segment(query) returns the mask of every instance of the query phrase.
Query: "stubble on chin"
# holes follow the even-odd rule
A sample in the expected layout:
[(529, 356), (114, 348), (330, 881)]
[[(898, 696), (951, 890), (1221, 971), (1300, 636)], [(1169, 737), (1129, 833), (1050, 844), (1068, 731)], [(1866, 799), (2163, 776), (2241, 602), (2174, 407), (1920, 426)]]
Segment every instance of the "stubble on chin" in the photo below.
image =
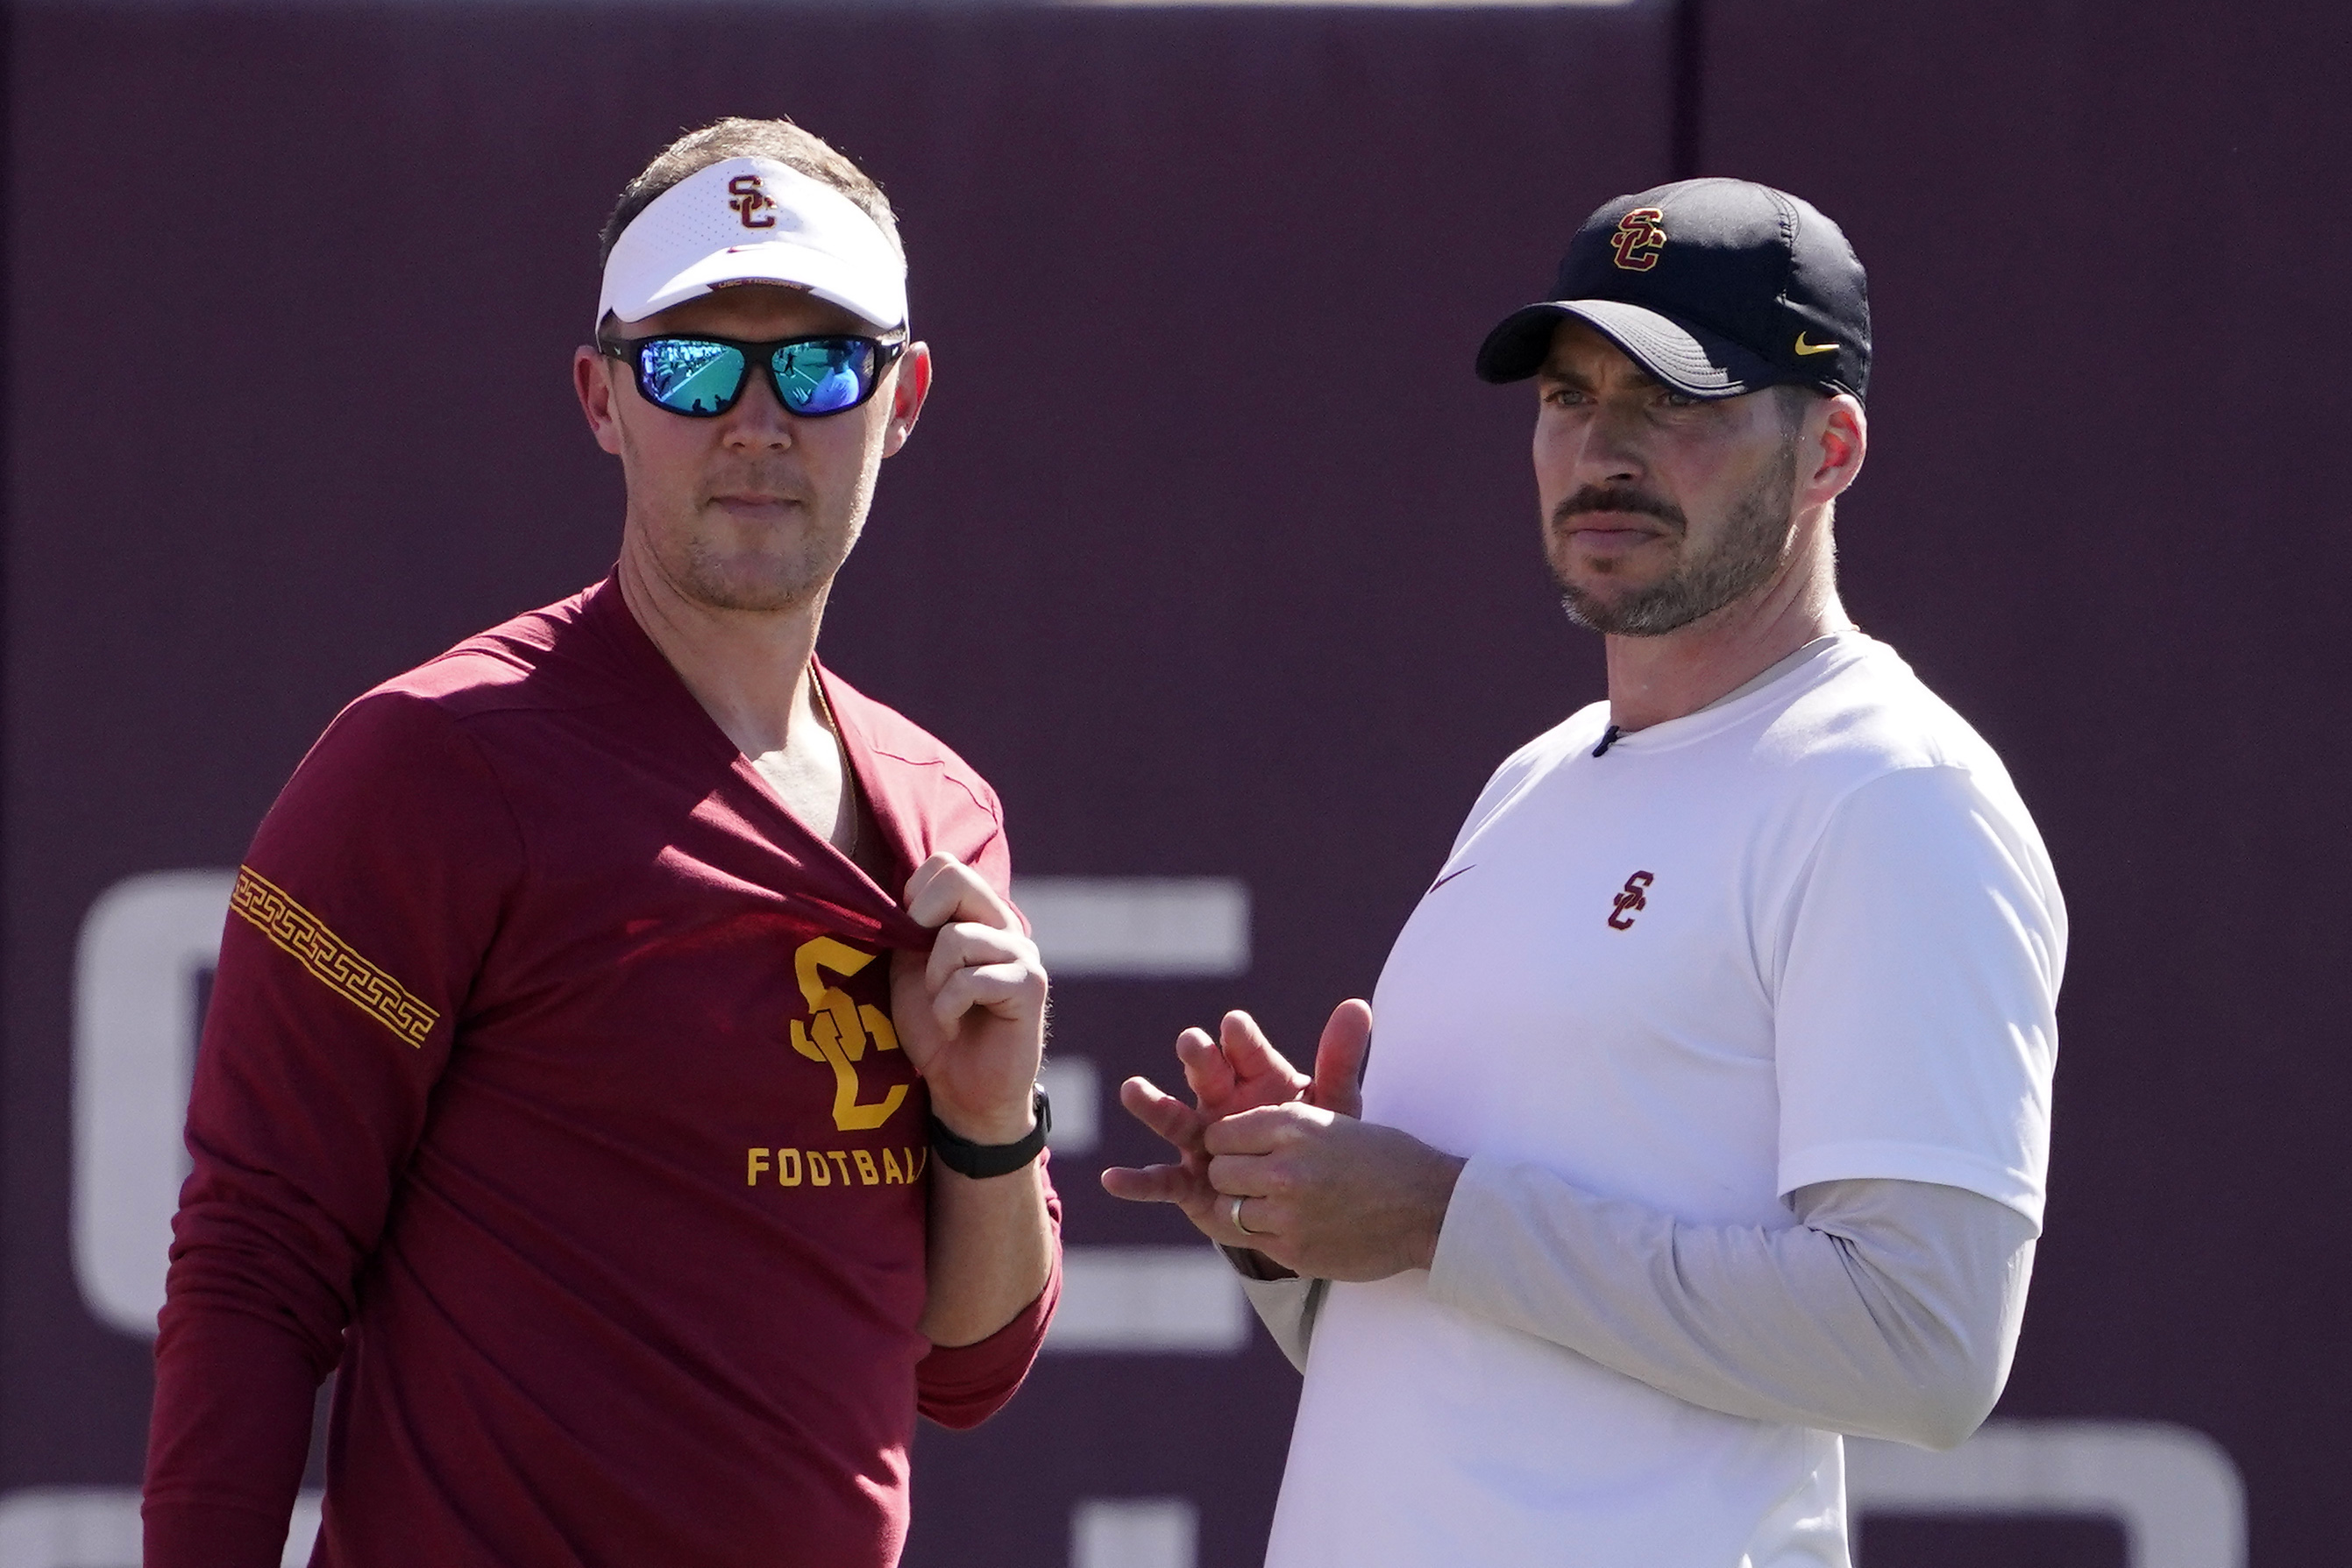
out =
[(757, 552), (721, 552), (698, 540), (688, 543), (667, 567), (682, 595), (709, 610), (753, 612), (779, 612), (800, 610), (820, 598), (841, 564), (841, 554), (810, 549), (793, 549), (775, 554)]
[(655, 552), (664, 574), (681, 596), (708, 610), (773, 614), (801, 610), (821, 600), (845, 561), (860, 530), (857, 518), (845, 523), (812, 517), (803, 506), (800, 524), (749, 536), (730, 520), (698, 517), (655, 543)]
[[(1604, 597), (1571, 578), (1565, 557), (1570, 546), (1562, 541), (1550, 562), (1566, 613), (1576, 625), (1608, 635), (1653, 636), (1672, 632), (1741, 599), (1769, 581), (1785, 557), (1791, 534), (1796, 444), (1790, 441), (1776, 462), (1733, 509), (1718, 539), (1701, 556), (1689, 555), (1687, 526), (1675, 538), (1677, 559), (1657, 581)], [(1599, 576), (1613, 574), (1613, 562), (1594, 562)]]
[[(863, 530), (879, 456), (870, 453), (862, 472), (837, 473), (832, 490), (804, 464), (730, 453), (715, 455), (688, 480), (673, 453), (641, 453), (625, 426), (622, 456), (629, 496), (629, 528), (646, 565), (682, 600), (709, 611), (775, 615), (820, 604)], [(743, 495), (783, 497), (791, 505), (745, 513), (721, 503), (719, 497)]]

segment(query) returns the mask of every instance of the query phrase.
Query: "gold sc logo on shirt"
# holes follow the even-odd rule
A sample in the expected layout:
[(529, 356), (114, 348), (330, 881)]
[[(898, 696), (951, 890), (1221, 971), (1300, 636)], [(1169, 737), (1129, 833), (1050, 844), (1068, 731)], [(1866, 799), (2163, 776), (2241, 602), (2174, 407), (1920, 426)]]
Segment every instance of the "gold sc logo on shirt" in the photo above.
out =
[(896, 1051), (900, 1048), (890, 1018), (874, 1005), (859, 1005), (837, 987), (826, 984), (819, 971), (824, 969), (845, 979), (862, 971), (876, 956), (828, 937), (817, 937), (799, 946), (794, 956), (795, 975), (811, 1013), (806, 1027), (797, 1019), (790, 1024), (793, 1048), (805, 1058), (830, 1065), (835, 1078), (834, 1121), (840, 1131), (862, 1131), (880, 1127), (902, 1105), (909, 1087), (902, 1082), (891, 1086), (880, 1101), (861, 1103), (857, 1066), (870, 1047), (877, 1051)]

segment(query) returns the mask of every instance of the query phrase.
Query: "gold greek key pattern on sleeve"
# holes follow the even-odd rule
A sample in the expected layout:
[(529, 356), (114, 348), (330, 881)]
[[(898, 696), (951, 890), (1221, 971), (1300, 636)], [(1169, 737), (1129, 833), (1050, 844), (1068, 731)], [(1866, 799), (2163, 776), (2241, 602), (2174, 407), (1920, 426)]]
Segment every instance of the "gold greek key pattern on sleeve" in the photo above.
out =
[(310, 973), (414, 1047), (421, 1048), (440, 1016), (383, 970), (363, 957), (315, 915), (248, 866), (242, 865), (232, 894), (231, 909), (258, 928), (271, 942), (299, 960)]

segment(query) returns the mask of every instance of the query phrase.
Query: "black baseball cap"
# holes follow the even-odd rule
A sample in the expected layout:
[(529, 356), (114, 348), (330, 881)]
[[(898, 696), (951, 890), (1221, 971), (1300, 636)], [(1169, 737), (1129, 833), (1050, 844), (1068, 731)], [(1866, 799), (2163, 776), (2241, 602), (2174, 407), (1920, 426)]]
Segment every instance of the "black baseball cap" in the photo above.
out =
[(1507, 382), (1533, 376), (1548, 357), (1556, 324), (1566, 316), (1584, 320), (1665, 384), (1702, 399), (1734, 396), (1773, 385), (1800, 383), (1864, 398), (1870, 366), (1870, 326), (1864, 271), (1840, 228), (1808, 202), (1760, 184), (1724, 177), (1678, 182), (1613, 200), (1595, 212), (1577, 231), (1560, 265), (1550, 298), (1515, 311), (1488, 334), (1477, 354), (1476, 373), (1489, 382)]

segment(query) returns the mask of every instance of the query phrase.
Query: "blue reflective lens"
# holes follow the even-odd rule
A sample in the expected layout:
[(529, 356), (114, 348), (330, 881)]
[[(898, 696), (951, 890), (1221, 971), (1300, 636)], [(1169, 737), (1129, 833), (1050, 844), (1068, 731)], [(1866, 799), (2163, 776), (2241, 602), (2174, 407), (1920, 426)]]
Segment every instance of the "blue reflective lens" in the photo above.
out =
[(714, 342), (667, 338), (646, 340), (639, 348), (640, 380), (646, 395), (656, 404), (677, 413), (713, 416), (730, 405), (740, 392), (747, 368), (744, 355), (736, 349)]
[(640, 388), (649, 400), (670, 412), (694, 417), (714, 417), (730, 410), (740, 396), (754, 357), (765, 352), (772, 382), (782, 407), (798, 417), (822, 417), (856, 407), (873, 394), (879, 371), (887, 360), (873, 340), (850, 335), (766, 343), (690, 337), (663, 337), (642, 340), (634, 344)]
[(873, 377), (874, 347), (864, 339), (833, 338), (785, 344), (776, 349), (772, 361), (782, 404), (796, 415), (819, 416), (841, 412), (860, 402), (869, 392)]

